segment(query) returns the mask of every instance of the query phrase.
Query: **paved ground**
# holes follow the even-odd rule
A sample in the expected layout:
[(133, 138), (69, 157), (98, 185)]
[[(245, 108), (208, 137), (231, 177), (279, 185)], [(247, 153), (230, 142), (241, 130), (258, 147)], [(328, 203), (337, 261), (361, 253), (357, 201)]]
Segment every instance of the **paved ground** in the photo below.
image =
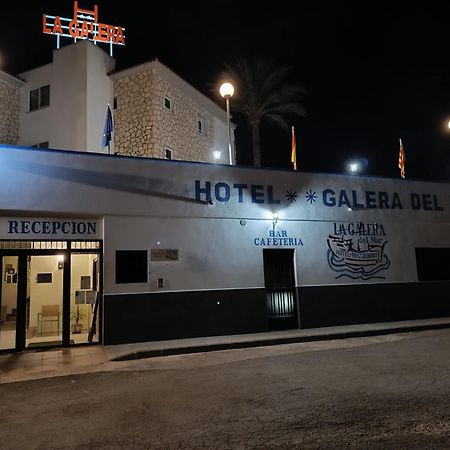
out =
[(326, 448), (383, 449), (450, 449), (450, 330), (443, 330), (321, 342), (316, 342), (147, 359), (123, 362), (105, 362), (99, 372), (21, 382), (0, 384), (0, 449), (7, 449), (249, 449)]

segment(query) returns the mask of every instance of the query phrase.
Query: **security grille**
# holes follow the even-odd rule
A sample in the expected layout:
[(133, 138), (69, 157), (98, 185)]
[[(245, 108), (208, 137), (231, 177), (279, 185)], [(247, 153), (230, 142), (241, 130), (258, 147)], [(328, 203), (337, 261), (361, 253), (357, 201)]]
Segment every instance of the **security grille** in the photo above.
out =
[(266, 293), (267, 310), (270, 328), (274, 326), (274, 320), (278, 322), (282, 319), (294, 319), (286, 321), (286, 328), (296, 323), (295, 296), (295, 277), (293, 261), (294, 250), (288, 249), (276, 249), (278, 250), (267, 249), (263, 250), (264, 266), (264, 270)]

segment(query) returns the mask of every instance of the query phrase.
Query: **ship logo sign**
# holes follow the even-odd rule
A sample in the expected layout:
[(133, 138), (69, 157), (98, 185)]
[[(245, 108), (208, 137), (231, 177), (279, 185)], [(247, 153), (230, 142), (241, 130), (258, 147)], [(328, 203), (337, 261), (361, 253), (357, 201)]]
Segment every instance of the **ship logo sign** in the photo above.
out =
[(383, 272), (390, 267), (390, 261), (385, 251), (387, 243), (386, 234), (382, 224), (365, 224), (361, 222), (359, 223), (346, 223), (344, 224), (334, 223), (334, 232), (328, 236), (327, 241), (328, 248), (327, 255), (328, 264), (332, 270), (338, 273), (335, 278), (347, 277), (353, 279), (360, 279), (364, 280), (373, 279), (385, 279)]

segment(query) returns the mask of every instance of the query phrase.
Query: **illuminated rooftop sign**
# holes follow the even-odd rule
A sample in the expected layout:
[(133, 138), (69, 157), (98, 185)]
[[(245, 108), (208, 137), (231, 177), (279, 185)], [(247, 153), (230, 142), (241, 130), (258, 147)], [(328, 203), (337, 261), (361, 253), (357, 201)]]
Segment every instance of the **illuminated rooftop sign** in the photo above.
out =
[(105, 43), (110, 45), (110, 56), (113, 57), (113, 45), (125, 45), (125, 37), (124, 33), (125, 29), (119, 26), (108, 25), (103, 23), (99, 23), (98, 16), (98, 5), (95, 5), (93, 11), (86, 10), (78, 8), (78, 1), (74, 1), (74, 14), (73, 18), (66, 18), (43, 14), (43, 33), (48, 34), (55, 35), (57, 39), (57, 48), (60, 49), (60, 37), (67, 37), (76, 40), (89, 40), (95, 43)]

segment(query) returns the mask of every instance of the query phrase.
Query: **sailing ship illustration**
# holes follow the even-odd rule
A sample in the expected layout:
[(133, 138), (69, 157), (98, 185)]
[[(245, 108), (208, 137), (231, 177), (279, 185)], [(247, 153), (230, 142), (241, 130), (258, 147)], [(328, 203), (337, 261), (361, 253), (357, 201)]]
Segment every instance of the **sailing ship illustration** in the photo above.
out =
[(349, 266), (359, 267), (364, 266), (376, 266), (382, 264), (383, 260), (383, 254), (386, 241), (381, 244), (364, 242), (364, 243), (357, 242), (355, 249), (354, 244), (354, 240), (351, 238), (345, 238), (345, 236), (341, 236), (329, 235), (327, 242), (329, 249), (339, 262), (340, 261)]

